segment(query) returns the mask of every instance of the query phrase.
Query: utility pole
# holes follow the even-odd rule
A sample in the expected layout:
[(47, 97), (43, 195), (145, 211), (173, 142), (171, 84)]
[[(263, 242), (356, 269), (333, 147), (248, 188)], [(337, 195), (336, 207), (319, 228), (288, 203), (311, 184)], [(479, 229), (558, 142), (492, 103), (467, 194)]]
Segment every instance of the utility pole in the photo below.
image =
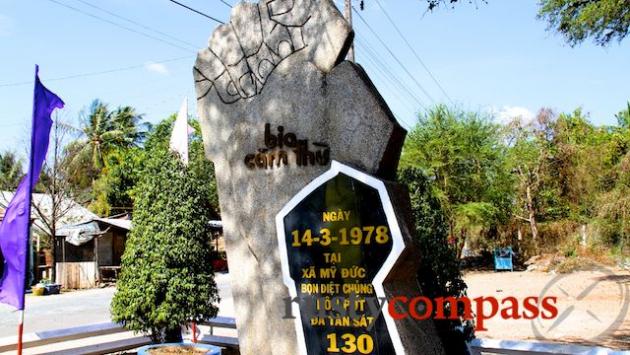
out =
[[(352, 16), (352, 0), (345, 0), (344, 13), (344, 15), (349, 24), (351, 28), (353, 27)], [(349, 61), (353, 62), (355, 61), (354, 48), (354, 43), (351, 43), (346, 59)]]

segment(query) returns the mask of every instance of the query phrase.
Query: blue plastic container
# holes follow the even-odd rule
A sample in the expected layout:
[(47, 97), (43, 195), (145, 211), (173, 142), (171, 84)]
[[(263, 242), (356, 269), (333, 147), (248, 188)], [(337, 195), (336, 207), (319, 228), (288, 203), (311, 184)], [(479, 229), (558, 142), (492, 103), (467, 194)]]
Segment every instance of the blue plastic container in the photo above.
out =
[(494, 252), (494, 257), (495, 271), (504, 270), (508, 270), (513, 271), (513, 257), (514, 253), (511, 247), (505, 248), (496, 248)]
[(172, 343), (158, 344), (148, 345), (143, 347), (138, 350), (137, 355), (150, 355), (149, 350), (154, 349), (161, 347), (171, 346), (186, 345), (191, 346), (196, 348), (207, 349), (206, 355), (221, 355), (221, 348), (212, 345), (196, 343), (190, 343), (187, 342), (183, 343)]

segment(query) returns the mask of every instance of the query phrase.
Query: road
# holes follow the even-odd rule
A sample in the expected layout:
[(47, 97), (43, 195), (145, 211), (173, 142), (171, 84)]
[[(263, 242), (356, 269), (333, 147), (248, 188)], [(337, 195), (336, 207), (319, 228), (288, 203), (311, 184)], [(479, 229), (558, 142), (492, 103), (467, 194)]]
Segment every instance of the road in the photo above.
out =
[[(65, 328), (110, 321), (110, 303), (115, 291), (114, 287), (77, 291), (42, 297), (27, 295), (26, 300), (25, 325), (24, 333), (29, 333), (47, 330)], [(218, 273), (215, 278), (221, 299), (219, 315), (233, 316), (231, 288), (229, 282), (229, 274)], [(5, 304), (0, 304), (0, 338), (16, 335), (18, 314)]]

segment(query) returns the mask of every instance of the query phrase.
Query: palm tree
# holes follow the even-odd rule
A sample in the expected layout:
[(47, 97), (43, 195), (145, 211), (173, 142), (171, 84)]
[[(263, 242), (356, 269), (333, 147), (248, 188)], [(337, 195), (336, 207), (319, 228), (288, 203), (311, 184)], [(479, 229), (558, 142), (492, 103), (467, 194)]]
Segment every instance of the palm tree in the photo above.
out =
[(150, 124), (147, 122), (142, 122), (142, 115), (137, 114), (134, 108), (127, 106), (117, 108), (114, 112), (111, 113), (113, 126), (122, 133), (123, 140), (119, 142), (121, 147), (129, 148), (143, 143), (146, 137), (147, 132), (150, 128)]
[(143, 140), (146, 132), (140, 128), (146, 126), (142, 122), (142, 115), (136, 113), (135, 109), (128, 106), (120, 107), (113, 111), (108, 110), (107, 105), (98, 100), (94, 100), (91, 105), (89, 111), (81, 116), (82, 122), (81, 134), (85, 138), (75, 143), (73, 150), (75, 150), (75, 159), (82, 162), (91, 161), (91, 166), (94, 170), (99, 171), (105, 166), (105, 158), (108, 153), (117, 148), (127, 148), (139, 145)]

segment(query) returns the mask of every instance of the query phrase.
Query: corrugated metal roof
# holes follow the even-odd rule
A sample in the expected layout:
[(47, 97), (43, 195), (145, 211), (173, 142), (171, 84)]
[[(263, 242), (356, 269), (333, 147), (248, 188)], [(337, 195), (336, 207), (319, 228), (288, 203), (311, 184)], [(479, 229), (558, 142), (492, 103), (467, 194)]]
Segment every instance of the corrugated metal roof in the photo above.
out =
[(131, 230), (132, 226), (132, 221), (127, 219), (106, 218), (98, 218), (97, 220), (101, 221), (101, 222), (115, 226), (124, 229), (128, 231)]
[(100, 228), (96, 221), (92, 221), (84, 223), (62, 227), (56, 232), (57, 236), (61, 236), (66, 237), (65, 241), (75, 246), (79, 246), (88, 242), (94, 238), (104, 233)]
[[(67, 211), (58, 221), (58, 225), (73, 224), (77, 224), (90, 221), (98, 217), (98, 216), (76, 202), (70, 199), (65, 199), (61, 201), (62, 205), (62, 210)], [(49, 194), (32, 193), (33, 205), (38, 207), (38, 208), (47, 219), (51, 218), (52, 211), (52, 198)], [(33, 206), (31, 215), (34, 220), (34, 227), (44, 233), (50, 233), (44, 222), (39, 214)], [(4, 191), (0, 191), (0, 209), (4, 209), (9, 203), (14, 196), (14, 192)]]
[(58, 237), (66, 237), (66, 242), (74, 245), (79, 246), (88, 242), (94, 238), (104, 234), (112, 226), (129, 231), (132, 225), (132, 221), (125, 219), (101, 218), (97, 217), (89, 221), (77, 224), (63, 226), (57, 230), (56, 235)]

